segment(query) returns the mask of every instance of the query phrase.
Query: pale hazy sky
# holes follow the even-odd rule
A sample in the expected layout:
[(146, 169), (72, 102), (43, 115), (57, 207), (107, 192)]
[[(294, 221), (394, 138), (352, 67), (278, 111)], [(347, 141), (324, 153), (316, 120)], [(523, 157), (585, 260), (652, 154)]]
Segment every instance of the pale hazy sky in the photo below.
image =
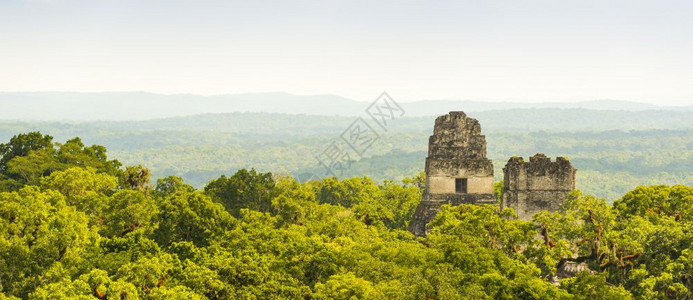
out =
[(670, 105), (693, 104), (693, 4), (689, 1), (376, 1), (170, 1), (102, 1), (38, 0), (26, 1), (0, 0), (0, 91), (139, 91), (205, 94), (281, 91), (298, 94), (335, 94), (358, 100), (371, 100), (385, 90), (398, 100), (455, 99), (529, 101), (569, 101), (603, 99), (618, 99)]

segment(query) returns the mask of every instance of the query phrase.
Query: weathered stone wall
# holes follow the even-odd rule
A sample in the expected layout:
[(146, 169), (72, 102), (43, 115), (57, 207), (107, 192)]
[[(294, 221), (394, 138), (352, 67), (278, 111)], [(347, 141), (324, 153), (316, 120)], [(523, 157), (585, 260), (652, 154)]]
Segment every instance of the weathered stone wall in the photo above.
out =
[(426, 160), (427, 188), (428, 193), (433, 194), (442, 194), (455, 193), (455, 178), (467, 178), (468, 182), (468, 194), (484, 194), (493, 193), (493, 166), (491, 161), (485, 158), (478, 158), (474, 159), (466, 158), (457, 158), (431, 157), (429, 156)]
[(509, 160), (504, 169), (504, 184), (501, 208), (513, 208), (518, 215), (518, 219), (530, 220), (533, 214), (543, 210), (552, 211), (557, 211), (565, 201), (569, 193), (575, 189), (576, 170), (566, 158), (558, 156), (555, 162), (543, 154), (539, 153), (529, 158), (530, 162), (526, 162), (520, 157), (513, 157)]
[[(481, 135), (481, 126), (477, 120), (466, 116), (464, 112), (450, 112), (451, 113), (436, 118), (433, 135), (429, 138), (429, 150), (426, 162), (426, 186), (422, 201), (418, 207), (412, 220), (409, 225), (409, 230), (417, 235), (426, 235), (426, 224), (430, 222), (443, 204), (458, 205), (462, 203), (496, 203), (493, 194), (493, 166), (491, 160), (486, 158), (486, 143), (485, 136)], [(467, 182), (467, 193), (455, 193), (455, 178), (465, 178)]]

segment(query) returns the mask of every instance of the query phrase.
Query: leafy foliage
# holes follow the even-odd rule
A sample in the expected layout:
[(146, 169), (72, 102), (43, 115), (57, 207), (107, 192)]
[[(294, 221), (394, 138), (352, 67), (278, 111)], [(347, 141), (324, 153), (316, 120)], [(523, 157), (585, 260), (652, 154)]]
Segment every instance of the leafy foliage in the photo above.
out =
[(122, 175), (121, 163), (116, 160), (108, 160), (105, 147), (97, 145), (86, 147), (79, 138), (74, 138), (63, 144), (52, 144), (53, 137), (36, 132), (16, 135), (6, 144), (0, 144), (0, 191), (16, 190), (25, 185), (38, 185), (40, 178), (49, 175), (55, 171), (67, 169), (74, 166), (93, 168), (101, 172), (117, 176)]
[(229, 177), (223, 176), (210, 182), (205, 188), (205, 193), (209, 195), (214, 199), (224, 204), (227, 210), (238, 216), (241, 208), (248, 208), (264, 212), (269, 212), (271, 208), (271, 201), (274, 196), (274, 189), (275, 183), (271, 173), (259, 173), (252, 169), (248, 171), (244, 169)]

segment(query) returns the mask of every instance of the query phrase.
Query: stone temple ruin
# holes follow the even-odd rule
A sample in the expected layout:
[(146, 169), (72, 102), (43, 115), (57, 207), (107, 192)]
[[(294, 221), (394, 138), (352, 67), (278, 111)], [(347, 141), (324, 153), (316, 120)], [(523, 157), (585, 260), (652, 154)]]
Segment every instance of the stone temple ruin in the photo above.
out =
[(486, 143), (485, 136), (481, 135), (481, 128), (478, 120), (467, 118), (464, 112), (451, 112), (447, 114), (436, 118), (433, 135), (429, 138), (429, 148), (425, 166), (426, 178), (426, 184), (423, 197), (409, 226), (409, 230), (417, 235), (425, 235), (427, 222), (430, 222), (443, 204), (458, 205), (464, 203), (495, 203), (493, 192), (493, 166), (491, 160), (486, 158)]
[[(426, 224), (430, 222), (443, 204), (457, 205), (462, 204), (497, 204), (493, 191), (493, 183), (494, 173), (492, 161), (486, 157), (486, 143), (485, 136), (481, 135), (481, 126), (476, 119), (468, 118), (464, 112), (459, 111), (436, 117), (433, 135), (429, 138), (429, 148), (425, 166), (426, 176), (426, 184), (423, 197), (407, 229), (418, 236), (425, 235), (427, 230)], [(509, 207), (515, 209), (520, 219), (529, 220), (534, 213), (543, 210), (556, 211), (575, 187), (575, 170), (566, 158), (559, 157), (555, 163), (541, 153), (531, 157), (529, 163), (524, 162), (522, 158), (512, 157), (504, 169), (504, 183), (501, 208)]]

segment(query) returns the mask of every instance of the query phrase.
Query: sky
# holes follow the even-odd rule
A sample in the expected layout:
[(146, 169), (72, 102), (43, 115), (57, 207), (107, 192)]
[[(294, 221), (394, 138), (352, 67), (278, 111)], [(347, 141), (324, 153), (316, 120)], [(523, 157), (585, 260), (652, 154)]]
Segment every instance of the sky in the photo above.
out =
[(262, 1), (142, 1), (0, 0), (0, 91), (143, 91), (168, 94), (185, 93), (207, 95), (234, 93), (285, 92), (302, 95), (333, 94), (357, 100), (371, 101), (383, 91), (402, 101), (434, 99), (535, 102), (568, 102), (604, 99), (627, 100), (662, 105), (693, 105), (693, 1), (498, 1), (359, 1)]

